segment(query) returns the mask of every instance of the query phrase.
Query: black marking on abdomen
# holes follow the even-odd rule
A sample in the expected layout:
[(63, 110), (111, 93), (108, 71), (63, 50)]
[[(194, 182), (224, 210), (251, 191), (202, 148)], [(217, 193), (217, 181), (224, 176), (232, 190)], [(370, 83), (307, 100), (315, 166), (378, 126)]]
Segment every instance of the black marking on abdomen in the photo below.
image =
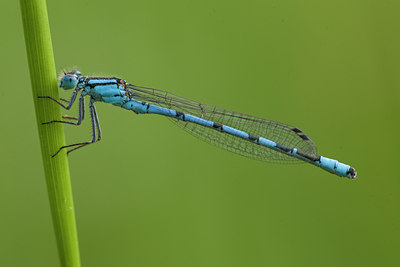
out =
[(293, 148), (277, 143), (276, 142), (276, 147), (288, 153), (292, 151), (293, 149)]
[(214, 122), (212, 127), (221, 131), (223, 131), (223, 125), (218, 123)]
[(296, 150), (298, 151), (296, 153), (312, 161), (320, 161), (320, 156), (318, 155), (311, 154), (304, 152), (300, 150)]
[(258, 143), (259, 143), (259, 137), (251, 134), (250, 133), (248, 138), (250, 139), (248, 140), (255, 141)]
[(182, 116), (182, 120), (185, 121), (185, 114), (182, 112), (176, 111), (176, 117), (179, 119), (180, 116)]
[(356, 172), (354, 168), (352, 167), (350, 167), (348, 171), (347, 170), (346, 175), (351, 174), (351, 178), (354, 179), (356, 175)]

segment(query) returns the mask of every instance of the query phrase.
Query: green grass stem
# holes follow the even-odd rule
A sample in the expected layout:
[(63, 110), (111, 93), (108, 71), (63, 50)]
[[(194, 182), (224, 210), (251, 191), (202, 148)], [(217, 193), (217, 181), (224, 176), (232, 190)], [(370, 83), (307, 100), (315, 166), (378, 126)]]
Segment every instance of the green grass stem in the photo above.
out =
[(20, 0), (21, 10), (31, 82), (34, 103), (45, 175), (57, 244), (62, 266), (80, 266), (80, 261), (78, 241), (75, 218), (69, 170), (67, 157), (65, 152), (61, 153), (52, 159), (51, 157), (61, 146), (65, 145), (65, 139), (62, 125), (58, 124), (41, 125), (41, 123), (61, 118), (60, 108), (57, 104), (48, 99), (38, 99), (37, 96), (51, 96), (58, 99), (58, 91), (57, 80), (49, 25), (46, 4), (46, 0)]

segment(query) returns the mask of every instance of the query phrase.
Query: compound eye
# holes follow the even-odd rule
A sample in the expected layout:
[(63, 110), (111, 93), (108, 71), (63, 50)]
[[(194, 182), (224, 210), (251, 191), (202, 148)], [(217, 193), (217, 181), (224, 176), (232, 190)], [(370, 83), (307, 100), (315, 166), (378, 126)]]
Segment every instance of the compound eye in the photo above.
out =
[(74, 75), (76, 74), (67, 74), (61, 79), (60, 86), (61, 87), (65, 89), (71, 89), (75, 88), (78, 82), (78, 78)]

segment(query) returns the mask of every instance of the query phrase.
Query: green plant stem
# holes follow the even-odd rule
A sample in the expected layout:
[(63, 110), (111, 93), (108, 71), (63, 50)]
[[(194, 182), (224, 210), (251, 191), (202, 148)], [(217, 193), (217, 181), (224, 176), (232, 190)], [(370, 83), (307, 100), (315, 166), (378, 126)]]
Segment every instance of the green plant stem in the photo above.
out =
[(46, 4), (45, 0), (20, 0), (21, 11), (26, 45), (29, 68), (37, 121), (44, 168), (51, 210), (57, 243), (62, 266), (80, 266), (79, 250), (72, 194), (68, 163), (65, 151), (53, 158), (51, 157), (61, 146), (65, 145), (65, 140), (62, 125), (55, 123), (47, 125), (41, 125), (41, 123), (61, 118), (60, 108), (57, 104), (48, 99), (38, 99), (37, 96), (52, 96), (58, 100), (58, 93), (57, 80), (50, 32)]

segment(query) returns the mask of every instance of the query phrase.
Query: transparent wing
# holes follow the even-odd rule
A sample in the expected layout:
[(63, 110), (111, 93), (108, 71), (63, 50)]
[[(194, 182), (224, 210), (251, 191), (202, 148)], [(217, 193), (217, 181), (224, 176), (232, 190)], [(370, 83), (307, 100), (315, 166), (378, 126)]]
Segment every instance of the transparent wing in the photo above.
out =
[[(297, 128), (285, 124), (240, 113), (228, 110), (211, 105), (203, 104), (162, 90), (144, 87), (128, 84), (127, 87), (132, 90), (134, 99), (192, 115), (221, 124), (235, 128), (253, 135), (263, 137), (283, 145), (296, 148), (305, 152), (316, 154), (317, 150), (316, 146), (307, 135)], [(171, 120), (193, 135), (207, 142), (222, 148), (253, 159), (272, 162), (289, 162), (298, 163), (302, 161), (268, 148), (229, 134), (207, 127), (202, 126), (197, 124), (171, 118)]]

